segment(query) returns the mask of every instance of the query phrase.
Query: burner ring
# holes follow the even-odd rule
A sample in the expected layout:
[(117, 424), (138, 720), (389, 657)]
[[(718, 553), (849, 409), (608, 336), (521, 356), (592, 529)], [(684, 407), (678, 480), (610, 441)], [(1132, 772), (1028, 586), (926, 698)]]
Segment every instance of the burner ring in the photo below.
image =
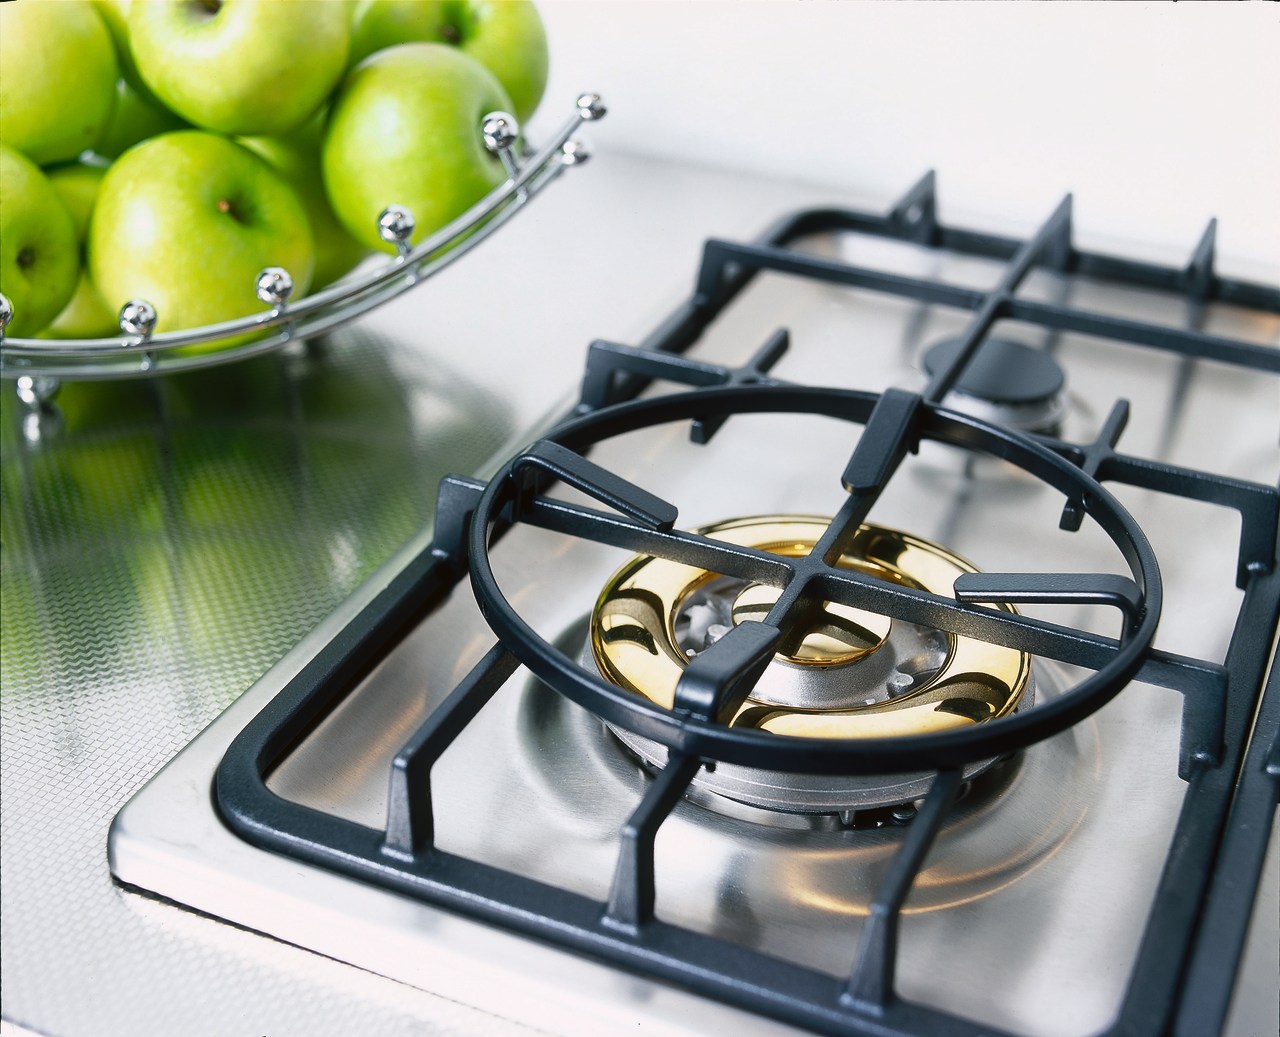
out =
[[(1067, 729), (1111, 700), (1142, 667), (1161, 612), (1161, 582), (1154, 551), (1134, 519), (1104, 487), (1070, 462), (1022, 434), (921, 402), (915, 433), (920, 437), (1005, 459), (1071, 497), (1084, 499), (1086, 509), (1120, 550), (1141, 593), (1141, 605), (1125, 636), (1099, 660), (1095, 644), (1081, 638), (1078, 662), (1096, 671), (1059, 697), (989, 723), (956, 730), (859, 741), (809, 737), (781, 738), (767, 732), (734, 728), (666, 710), (591, 673), (543, 639), (521, 618), (499, 589), (488, 555), (490, 532), (500, 516), (513, 514), (520, 491), (519, 456), (506, 464), (482, 493), (471, 522), (467, 543), (471, 584), (486, 620), (518, 659), (550, 686), (606, 720), (689, 756), (807, 774), (876, 774), (955, 767), (1015, 751)], [(865, 425), (881, 396), (866, 391), (768, 385), (745, 385), (710, 388), (609, 406), (566, 423), (546, 439), (578, 452), (599, 441), (654, 425), (744, 413), (811, 413)], [(945, 629), (982, 626), (978, 613), (956, 617), (953, 608), (931, 610), (929, 601), (917, 601), (904, 608), (912, 621), (932, 622)], [(1009, 634), (989, 629), (983, 639), (998, 643)], [(1034, 624), (1026, 624), (1032, 653), (1039, 637)], [(627, 528), (648, 532), (629, 520), (620, 520)]]
[[(853, 739), (951, 729), (986, 722), (1014, 711), (1030, 679), (1030, 659), (1025, 653), (942, 631), (946, 648), (921, 648), (922, 632), (872, 613), (825, 601), (793, 651), (779, 652), (729, 726), (754, 727), (792, 737), (814, 736)], [(623, 565), (605, 585), (590, 619), (590, 648), (599, 671), (611, 681), (670, 709), (688, 658), (701, 648), (683, 648), (678, 629), (686, 604), (693, 599), (705, 613), (724, 608), (725, 593), (706, 595), (727, 583), (735, 626), (744, 611), (761, 619), (781, 591), (767, 584), (729, 581), (696, 566), (654, 556), (637, 556)], [(926, 540), (880, 526), (864, 524), (838, 564), (885, 581), (946, 595), (959, 574), (976, 571), (970, 563)], [(765, 516), (724, 522), (692, 531), (698, 535), (791, 557), (809, 554), (831, 519), (802, 516)]]

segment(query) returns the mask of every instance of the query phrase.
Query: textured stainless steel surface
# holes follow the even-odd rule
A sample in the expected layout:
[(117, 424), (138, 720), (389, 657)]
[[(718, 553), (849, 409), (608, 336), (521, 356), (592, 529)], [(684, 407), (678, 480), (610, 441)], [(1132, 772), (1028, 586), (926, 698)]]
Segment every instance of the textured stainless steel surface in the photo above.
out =
[[(28, 421), (5, 401), (0, 577), (3, 602), (0, 714), (0, 848), (3, 1008), (6, 1017), (45, 1035), (211, 1034), (480, 1033), (518, 1028), (505, 1005), (478, 1011), (116, 887), (107, 869), (106, 838), (113, 815), (156, 771), (306, 635), (429, 518), (436, 472), (473, 467), (511, 429), (526, 429), (572, 387), (590, 337), (637, 335), (691, 279), (701, 238), (754, 226), (762, 213), (817, 196), (795, 186), (617, 157), (574, 174), (456, 267), (361, 322), (318, 363), (278, 357), (167, 381), (68, 390), (65, 436)], [(308, 880), (286, 864), (282, 905)], [(187, 862), (193, 876), (217, 858), (216, 841)], [(208, 809), (207, 782), (191, 792), (194, 807)], [(165, 835), (194, 839), (178, 822)], [(436, 961), (437, 975), (466, 972)], [(529, 953), (506, 945), (508, 960)], [(486, 305), (499, 290), (504, 306)]]
[[(422, 997), (278, 944), (114, 890), (104, 860), (106, 823), (132, 790), (333, 608), (431, 513), (430, 476), (454, 463), (476, 464), (505, 439), (512, 419), (496, 396), (454, 371), (371, 329), (332, 340), (321, 357), (268, 358), (209, 377), (117, 386), (96, 383), (64, 386), (62, 422), (43, 420), (38, 442), (25, 437), (15, 400), (5, 399), (3, 436), (3, 973), (5, 1014), (44, 1033), (227, 1033), (232, 1018), (262, 1033), (377, 1025), (398, 1033), (418, 1032)], [(492, 1022), (481, 1013), (442, 1004), (429, 1010), (443, 1025), (481, 1034)]]
[[(1123, 989), (1177, 815), (1182, 789), (1176, 770), (1180, 698), (1173, 692), (1136, 683), (1087, 723), (1028, 752), (1020, 767), (997, 774), (944, 831), (907, 909), (899, 981), (901, 994), (999, 1026), (1050, 1036), (1096, 1032), (1109, 1022)], [(124, 812), (113, 847), (118, 874), (209, 910), (454, 997), (468, 982), (430, 966), (449, 942), (503, 941), (497, 934), (253, 850), (182, 809), (204, 798), (219, 754), (249, 713), (247, 696)], [(603, 899), (613, 867), (616, 832), (643, 787), (639, 769), (594, 719), (517, 673), (435, 769), (437, 839), (441, 847)], [(712, 811), (686, 802), (658, 835), (659, 916), (838, 974), (848, 968), (865, 903), (896, 833), (829, 831), (764, 824), (750, 809)], [(1088, 438), (1118, 396), (1134, 401), (1124, 451), (1266, 482), (1277, 476), (1277, 381), (1221, 365), (1191, 362), (1077, 336), (1059, 336), (1050, 343), (1067, 372), (1067, 435)], [(838, 480), (857, 430), (828, 419), (760, 415), (734, 418), (707, 448), (691, 445), (683, 426), (633, 433), (603, 445), (592, 457), (680, 505), (682, 527), (765, 511), (830, 514), (843, 492)], [(384, 821), (388, 765), (399, 745), (492, 641), (473, 604), (461, 593), (421, 625), (270, 777), (271, 788), (287, 798), (375, 826)], [(874, 387), (913, 383), (920, 350), (960, 329), (965, 314), (778, 276), (762, 276), (706, 334), (696, 356), (741, 361), (777, 326), (791, 328), (793, 349), (775, 371), (782, 379)], [(940, 446), (911, 459), (877, 506), (875, 519), (939, 542), (989, 570), (1113, 570), (1122, 563), (1114, 547), (1094, 528), (1070, 535), (1056, 528), (1061, 499), (998, 462), (972, 467)], [(1116, 492), (1139, 519), (1160, 556), (1167, 602), (1156, 645), (1183, 654), (1222, 657), (1237, 603), (1234, 550), (1214, 508), (1121, 488)], [(598, 589), (624, 559), (618, 552), (521, 528), (494, 551), (499, 582), (545, 638), (577, 644)], [(699, 1028), (708, 1017), (746, 1032), (776, 1033), (777, 1027), (534, 947), (515, 953), (534, 978), (564, 972), (539, 1023), (574, 1033), (565, 1002), (663, 1027)], [(1146, 319), (1195, 323), (1255, 341), (1276, 343), (1280, 323), (1223, 307), (1191, 313), (1159, 296), (1037, 273), (1025, 290), (1036, 297), (1073, 299)], [(978, 287), (995, 282), (998, 267), (850, 237), (811, 245), (905, 272), (923, 270)], [(359, 917), (376, 907), (386, 923), (351, 940), (299, 915), (298, 901), (320, 907), (323, 920), (340, 900)], [(1239, 1034), (1274, 1031), (1274, 1004), (1255, 996), (1236, 1000), (1234, 1023)], [(1113, 634), (1115, 618), (1098, 608), (1026, 610)], [(197, 882), (184, 871), (211, 852), (231, 877)], [(1045, 334), (1005, 321), (1001, 335), (1041, 346)], [(522, 1017), (537, 1001), (484, 998)], [(277, 673), (252, 691), (262, 703), (287, 675)], [(313, 638), (297, 649), (294, 670), (320, 642)], [(185, 841), (198, 835), (216, 849), (193, 851)], [(507, 959), (490, 958), (476, 969), (502, 971)], [(417, 948), (408, 960), (387, 953), (388, 946)], [(806, 443), (806, 463), (796, 464), (796, 442)], [(287, 911), (273, 898), (283, 889), (291, 897)]]

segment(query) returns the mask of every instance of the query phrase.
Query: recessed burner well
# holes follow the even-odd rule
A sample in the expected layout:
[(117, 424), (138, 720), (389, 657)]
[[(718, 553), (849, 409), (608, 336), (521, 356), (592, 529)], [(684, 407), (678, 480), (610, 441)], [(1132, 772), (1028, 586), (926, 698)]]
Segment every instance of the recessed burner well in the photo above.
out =
[[(952, 730), (1010, 714), (1033, 700), (1031, 661), (1026, 653), (841, 604), (820, 601), (782, 647), (729, 723), (782, 735), (856, 740)], [(590, 622), (589, 652), (583, 655), (607, 680), (671, 709), (686, 663), (740, 624), (764, 620), (781, 590), (766, 584), (725, 577), (691, 565), (652, 556), (636, 556), (615, 573), (601, 593)], [(697, 777), (695, 785), (752, 805), (777, 810), (823, 813), (899, 805), (928, 791), (930, 776), (885, 775), (859, 779), (790, 775), (724, 764)], [(935, 544), (885, 527), (863, 524), (838, 565), (893, 584), (947, 595), (959, 576), (975, 567)], [(695, 531), (709, 538), (790, 557), (801, 557), (811, 552), (831, 520), (812, 516), (766, 516), (726, 521)], [(615, 726), (617, 737), (649, 764), (665, 763), (666, 753), (654, 742)], [(995, 761), (985, 759), (965, 769), (967, 778), (979, 774)]]

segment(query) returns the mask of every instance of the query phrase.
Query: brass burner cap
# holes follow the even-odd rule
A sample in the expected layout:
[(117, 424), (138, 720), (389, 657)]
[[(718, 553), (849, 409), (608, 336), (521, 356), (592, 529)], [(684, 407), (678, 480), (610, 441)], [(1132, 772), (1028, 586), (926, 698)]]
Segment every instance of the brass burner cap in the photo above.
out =
[[(1031, 677), (1030, 657), (1025, 653), (836, 603), (825, 602), (818, 617), (785, 654), (777, 655), (730, 723), (794, 736), (850, 739), (907, 735), (964, 727), (1006, 715), (1016, 708)], [(676, 686), (689, 659), (739, 623), (763, 620), (781, 592), (778, 588), (724, 576), (697, 567), (650, 556), (636, 556), (615, 573), (600, 594), (590, 622), (590, 646), (597, 667), (607, 679), (668, 709), (673, 705)], [(863, 524), (839, 564), (885, 581), (950, 597), (957, 577), (975, 567), (939, 546), (900, 531)], [(704, 537), (791, 557), (807, 555), (827, 529), (828, 519), (808, 516), (763, 516), (728, 521), (695, 530)]]
[[(779, 658), (794, 664), (823, 666), (840, 665), (862, 658), (882, 645), (890, 632), (891, 622), (888, 617), (837, 603), (822, 602), (821, 617), (810, 626), (792, 652), (779, 654)], [(781, 590), (765, 584), (754, 583), (744, 588), (734, 600), (731, 613), (734, 626), (746, 621), (763, 621), (781, 594)]]

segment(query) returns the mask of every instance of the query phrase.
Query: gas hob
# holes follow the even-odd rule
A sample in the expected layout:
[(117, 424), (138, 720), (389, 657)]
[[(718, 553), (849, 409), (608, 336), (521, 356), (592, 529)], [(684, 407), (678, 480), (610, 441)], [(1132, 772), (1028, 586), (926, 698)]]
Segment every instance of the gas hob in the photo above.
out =
[(808, 209), (749, 243), (707, 242), (694, 295), (639, 345), (592, 344), (577, 404), (478, 471), (443, 482), (434, 524), (188, 748), (119, 814), (111, 836), (112, 869), (120, 882), (516, 1020), (568, 1033), (644, 1022), (670, 1032), (810, 1030), (830, 1034), (1216, 1032), (1230, 1008), (1246, 1028), (1273, 1006), (1233, 981), (1246, 932), (1274, 928), (1272, 875), (1250, 909), (1274, 812), (1278, 699), (1272, 667), (1280, 576), (1276, 573), (1280, 291), (1216, 275), (1211, 226), (1183, 270), (1078, 250), (1071, 244), (1069, 200), (1024, 241), (940, 223), (930, 175), (885, 213)]

